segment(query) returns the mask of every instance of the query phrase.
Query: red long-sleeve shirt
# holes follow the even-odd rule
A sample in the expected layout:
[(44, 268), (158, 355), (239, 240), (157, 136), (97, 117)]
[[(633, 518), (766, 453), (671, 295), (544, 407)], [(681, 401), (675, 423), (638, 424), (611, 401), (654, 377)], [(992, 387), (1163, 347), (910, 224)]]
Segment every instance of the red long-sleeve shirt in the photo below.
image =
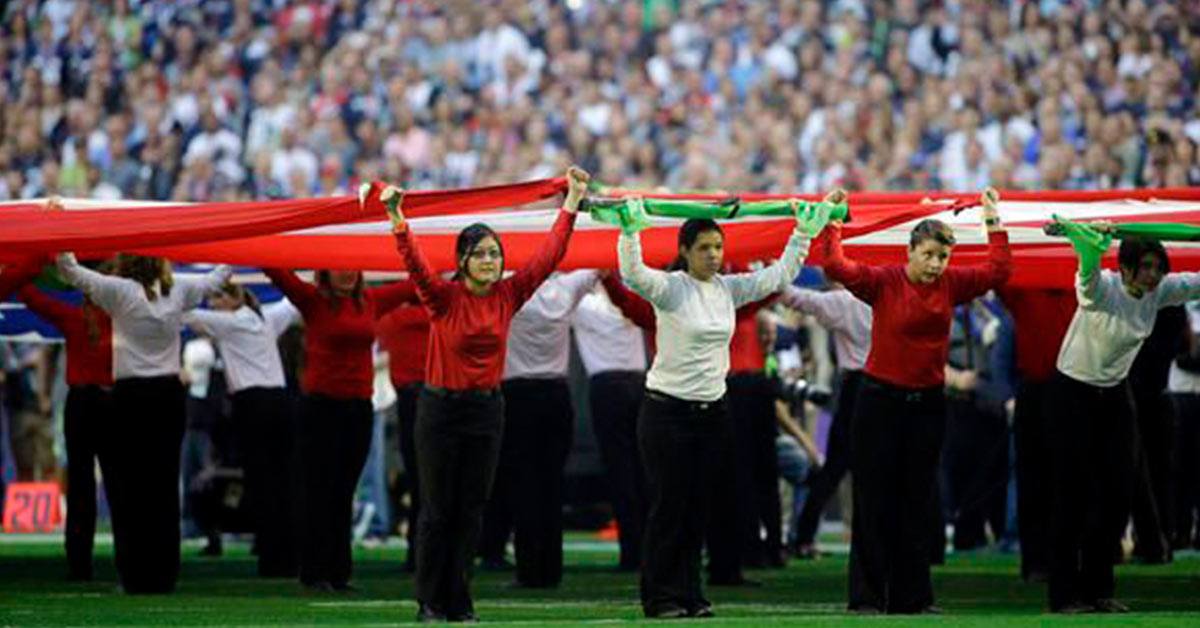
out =
[(541, 247), (525, 267), (510, 277), (500, 281), (485, 295), (473, 295), (461, 281), (444, 281), (432, 268), (416, 243), (410, 229), (404, 229), (396, 234), (398, 248), (416, 285), (417, 292), (430, 315), (430, 341), (425, 376), (427, 385), (452, 390), (487, 389), (498, 387), (503, 373), (509, 326), (514, 314), (553, 270), (564, 255), (575, 223), (576, 213), (561, 211)]
[(999, 291), (1001, 299), (1013, 317), (1015, 328), (1015, 355), (1018, 374), (1026, 382), (1041, 383), (1049, 381), (1056, 371), (1056, 361), (1065, 335), (1077, 308), (1074, 290), (1069, 288), (1051, 289), (1006, 287)]
[(352, 297), (327, 297), (321, 294), (316, 286), (300, 280), (290, 270), (264, 269), (265, 273), (299, 310), (305, 320), (305, 369), (301, 385), (305, 392), (343, 399), (371, 398), (374, 374), (371, 349), (374, 342), (376, 321), (400, 305), (417, 301), (415, 286), (411, 281), (401, 281), (389, 285), (363, 289), (362, 308), (357, 307)]
[(398, 308), (380, 319), (376, 329), (378, 340), (383, 349), (388, 352), (390, 377), (394, 387), (398, 388), (424, 382), (430, 331), (429, 315), (425, 308), (418, 305)]
[[(55, 326), (64, 336), (66, 351), (66, 383), (71, 386), (84, 386), (88, 385), (109, 386), (113, 384), (113, 368), (112, 320), (105, 311), (87, 301), (82, 305), (73, 305), (50, 296), (34, 286), (26, 285), (20, 289), (20, 298), (30, 310)], [(92, 325), (89, 330), (89, 317)]]
[(841, 243), (840, 225), (830, 225), (825, 236), (825, 271), (828, 277), (844, 284), (851, 293), (873, 307), (871, 348), (864, 371), (871, 376), (900, 388), (915, 389), (943, 386), (953, 307), (1004, 285), (1011, 272), (1011, 256), (1006, 232), (991, 232), (988, 236), (989, 263), (980, 266), (947, 268), (940, 278), (929, 284), (917, 284), (908, 279), (904, 265), (869, 266), (845, 258)]

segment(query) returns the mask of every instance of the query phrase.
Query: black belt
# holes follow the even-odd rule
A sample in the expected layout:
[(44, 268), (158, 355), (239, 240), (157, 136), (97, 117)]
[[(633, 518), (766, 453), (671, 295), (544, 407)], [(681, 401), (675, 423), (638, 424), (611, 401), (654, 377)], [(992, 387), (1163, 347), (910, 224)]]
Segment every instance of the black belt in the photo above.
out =
[(945, 395), (943, 387), (931, 387), (919, 389), (910, 389), (900, 388), (871, 376), (864, 374), (863, 385), (873, 387), (888, 397), (908, 403), (921, 403), (943, 399)]
[(500, 396), (500, 388), (452, 390), (439, 387), (426, 385), (423, 390), (434, 396), (445, 399), (474, 399), (487, 400)]
[(724, 402), (724, 396), (714, 401), (698, 401), (686, 400), (653, 390), (647, 389), (645, 392), (646, 397), (657, 402), (672, 405), (679, 408), (691, 411), (706, 411), (716, 407)]

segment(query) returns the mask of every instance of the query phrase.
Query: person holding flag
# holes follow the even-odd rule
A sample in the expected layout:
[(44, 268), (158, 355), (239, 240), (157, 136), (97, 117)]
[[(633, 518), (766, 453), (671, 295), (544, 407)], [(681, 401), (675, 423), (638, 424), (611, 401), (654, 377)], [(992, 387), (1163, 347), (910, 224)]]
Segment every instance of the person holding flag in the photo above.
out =
[(1078, 305), (1057, 357), (1057, 374), (1053, 385), (1050, 442), (1053, 476), (1053, 504), (1051, 522), (1051, 558), (1048, 593), (1050, 610), (1059, 613), (1127, 613), (1128, 607), (1114, 598), (1113, 548), (1125, 529), (1134, 487), (1136, 411), (1127, 377), (1141, 346), (1150, 335), (1160, 309), (1200, 298), (1200, 273), (1169, 273), (1169, 258), (1160, 241), (1144, 236), (1124, 236), (1118, 251), (1118, 272), (1100, 270), (1101, 260), (1114, 238), (1114, 227), (1106, 223), (1080, 224), (1054, 217), (1063, 234), (1068, 237), (1079, 258), (1075, 289)]
[(849, 579), (849, 610), (865, 614), (936, 612), (929, 567), (935, 477), (946, 421), (944, 389), (952, 309), (1006, 283), (1012, 269), (1007, 234), (1001, 225), (997, 210), (998, 194), (990, 188), (982, 196), (989, 254), (987, 265), (961, 268), (947, 266), (956, 241), (951, 227), (935, 219), (923, 219), (911, 230), (907, 265), (871, 266), (847, 259), (842, 250), (840, 221), (833, 221), (824, 237), (824, 265), (826, 276), (872, 307), (871, 344), (854, 412), (851, 439), (854, 510)]
[(574, 166), (567, 171), (568, 190), (562, 208), (543, 245), (525, 265), (511, 277), (503, 278), (505, 256), (499, 236), (486, 224), (476, 223), (461, 230), (456, 243), (457, 272), (453, 281), (440, 278), (424, 256), (402, 212), (403, 190), (389, 185), (378, 196), (387, 208), (399, 250), (430, 318), (430, 337), (425, 386), (418, 400), (416, 438), (422, 506), (419, 521), (415, 585), (419, 621), (474, 621), (476, 617), (469, 589), (468, 570), (480, 533), (482, 512), (491, 489), (498, 460), (504, 416), (504, 398), (500, 388), (511, 320), (563, 258), (591, 176)]
[(684, 269), (668, 272), (650, 268), (644, 263), (638, 229), (646, 224), (641, 198), (626, 199), (618, 250), (622, 281), (654, 306), (657, 353), (646, 379), (646, 391), (638, 423), (639, 447), (645, 469), (650, 506), (645, 536), (640, 600), (647, 618), (709, 617), (713, 615), (711, 604), (704, 598), (700, 582), (700, 554), (704, 536), (708, 494), (715, 480), (711, 463), (730, 433), (726, 386), (736, 308), (787, 288), (798, 274), (808, 251), (810, 239), (820, 232), (831, 217), (832, 205), (845, 201), (845, 191), (832, 192), (823, 203), (802, 206), (799, 200), (790, 200), (796, 223), (780, 260), (753, 273), (720, 275), (724, 259), (724, 233), (713, 219), (689, 218), (679, 230), (678, 250)]

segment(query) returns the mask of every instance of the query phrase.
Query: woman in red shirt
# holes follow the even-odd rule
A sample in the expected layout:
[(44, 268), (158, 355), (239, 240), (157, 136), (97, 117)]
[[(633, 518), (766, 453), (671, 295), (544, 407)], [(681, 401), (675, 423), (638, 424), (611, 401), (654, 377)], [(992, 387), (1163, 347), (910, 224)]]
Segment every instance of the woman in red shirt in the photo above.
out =
[(101, 437), (109, 427), (112, 383), (112, 325), (110, 317), (85, 296), (80, 305), (73, 305), (48, 295), (29, 283), (40, 274), (43, 264), (39, 261), (6, 268), (0, 278), (0, 300), (16, 289), (28, 309), (57, 328), (65, 339), (67, 397), (64, 410), (64, 434), (68, 459), (68, 480), (66, 525), (64, 538), (69, 580), (89, 581), (93, 575), (93, 554), (96, 513), (96, 486), (94, 469), (97, 457), (105, 467), (108, 462), (102, 447)]
[(374, 374), (372, 355), (376, 320), (402, 304), (416, 302), (414, 285), (407, 281), (366, 289), (361, 271), (330, 270), (316, 271), (316, 286), (299, 280), (290, 270), (263, 269), (266, 274), (302, 314), (305, 324), (305, 370), (303, 375), (298, 428), (302, 492), (300, 581), (312, 590), (348, 590), (351, 573), (351, 523), (353, 496), (371, 444), (373, 421), (372, 395)]
[(499, 388), (505, 361), (508, 328), (514, 314), (548, 276), (565, 253), (589, 175), (575, 166), (567, 172), (569, 189), (562, 208), (544, 245), (520, 271), (503, 280), (504, 257), (499, 236), (480, 222), (461, 231), (456, 241), (457, 279), (446, 282), (435, 273), (417, 245), (400, 210), (401, 190), (389, 186), (379, 195), (389, 209), (399, 248), (431, 320), (429, 348), (425, 386), (418, 400), (416, 438), (422, 504), (418, 533), (416, 583), (419, 621), (472, 621), (475, 617), (466, 575), (480, 535), (482, 513), (490, 490), (498, 460), (503, 421), (503, 398)]
[(935, 476), (945, 425), (944, 372), (946, 368), (952, 309), (1006, 283), (1012, 267), (1007, 235), (1000, 224), (996, 207), (998, 194), (989, 188), (982, 197), (988, 236), (989, 263), (979, 267), (947, 268), (955, 239), (950, 226), (933, 219), (922, 220), (911, 232), (907, 266), (868, 266), (844, 258), (839, 223), (831, 223), (825, 238), (825, 271), (828, 277), (845, 285), (852, 294), (873, 307), (871, 346), (856, 407), (852, 435), (854, 494), (854, 511), (850, 566), (850, 610), (863, 613), (935, 613), (929, 566)]
[(66, 349), (66, 382), (69, 388), (64, 409), (64, 435), (68, 458), (67, 520), (64, 539), (68, 564), (68, 577), (73, 580), (91, 580), (93, 572), (92, 560), (96, 514), (96, 488), (94, 468), (98, 457), (103, 468), (109, 466), (101, 439), (107, 428), (111, 410), (112, 366), (112, 323), (109, 315), (85, 297), (80, 305), (73, 305), (48, 295), (33, 285), (26, 285), (19, 290), (20, 297), (29, 310), (56, 327), (64, 337)]

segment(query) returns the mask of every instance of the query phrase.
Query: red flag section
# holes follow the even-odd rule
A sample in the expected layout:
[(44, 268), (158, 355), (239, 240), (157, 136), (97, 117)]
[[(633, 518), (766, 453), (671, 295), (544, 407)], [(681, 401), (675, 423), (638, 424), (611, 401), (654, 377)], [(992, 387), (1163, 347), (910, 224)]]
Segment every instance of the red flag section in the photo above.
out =
[[(86, 257), (126, 250), (191, 262), (225, 262), (248, 266), (307, 268), (357, 268), (371, 270), (404, 270), (377, 198), (377, 186), (362, 209), (357, 198), (179, 205), (66, 201), (68, 212), (46, 212), (33, 202), (0, 207), (0, 261), (10, 262), (28, 255), (72, 249)], [(1200, 188), (1089, 192), (1003, 192), (1000, 209), (1014, 246), (1014, 284), (1028, 286), (1070, 286), (1075, 269), (1075, 258), (1065, 239), (1046, 237), (1040, 229), (1056, 213), (1075, 220), (1107, 219), (1116, 222), (1167, 222), (1200, 224)], [(564, 187), (561, 179), (455, 191), (408, 192), (404, 210), (432, 264), (443, 269), (453, 269), (454, 241), (459, 229), (480, 220), (496, 229), (504, 239), (508, 268), (519, 268), (536, 249), (554, 217), (554, 209), (511, 209), (543, 200), (540, 207), (552, 207)], [(953, 226), (959, 239), (952, 264), (981, 263), (985, 256), (978, 209), (970, 209), (979, 194), (930, 192), (898, 193), (856, 192), (850, 196), (852, 220), (843, 230), (848, 255), (869, 263), (903, 263), (911, 225), (920, 218), (935, 217)], [(774, 257), (781, 251), (793, 224), (790, 219), (744, 219), (725, 222), (727, 260), (737, 263)], [(617, 229), (581, 215), (567, 255), (560, 268), (616, 268)], [(675, 257), (678, 220), (654, 219), (654, 226), (642, 233), (643, 247), (649, 264), (664, 265)], [(1200, 247), (1189, 243), (1170, 243), (1169, 248), (1175, 270), (1200, 270)], [(729, 195), (678, 195), (642, 193), (646, 196), (721, 200)], [(783, 195), (741, 194), (745, 201), (787, 198)], [(807, 263), (820, 265), (819, 245)], [(1115, 266), (1115, 246), (1106, 264)], [(622, 191), (606, 190), (605, 196), (620, 196)]]

